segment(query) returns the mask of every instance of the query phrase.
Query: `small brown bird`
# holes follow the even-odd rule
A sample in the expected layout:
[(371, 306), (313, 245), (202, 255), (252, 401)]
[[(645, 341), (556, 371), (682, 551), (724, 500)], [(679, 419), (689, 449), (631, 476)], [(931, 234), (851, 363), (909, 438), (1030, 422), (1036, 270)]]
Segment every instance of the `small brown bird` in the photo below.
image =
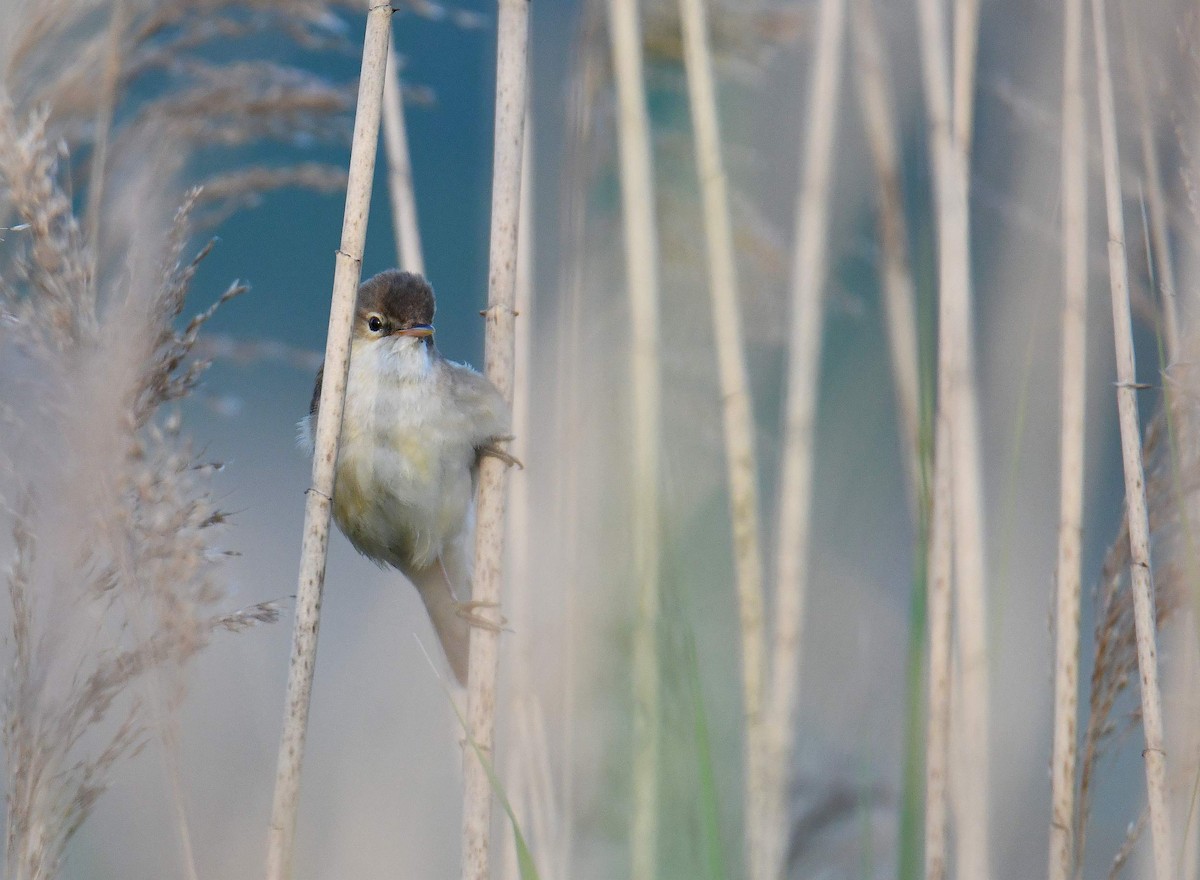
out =
[[(470, 588), (474, 514), (473, 497), (480, 456), (495, 455), (510, 463), (516, 462), (497, 445), (509, 439), (508, 405), (491, 382), (471, 367), (445, 360), (433, 342), (434, 290), (421, 275), (390, 269), (364, 282), (358, 291), (347, 389), (333, 500), (333, 519), (355, 548), (378, 564), (398, 568), (417, 587), (456, 678), (463, 684), (467, 678), (469, 625), (495, 625), (471, 614), (473, 603), (458, 601)], [(318, 371), (309, 415), (300, 422), (302, 444), (312, 452), (324, 368)]]

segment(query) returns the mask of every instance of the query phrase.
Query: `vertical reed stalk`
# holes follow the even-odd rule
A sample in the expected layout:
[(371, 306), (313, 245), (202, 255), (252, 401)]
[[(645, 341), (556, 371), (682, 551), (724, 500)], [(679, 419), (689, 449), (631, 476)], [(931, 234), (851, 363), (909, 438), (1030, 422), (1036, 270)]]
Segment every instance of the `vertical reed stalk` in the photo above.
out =
[(1107, 40), (1106, 13), (1104, 0), (1091, 0), (1096, 56), (1098, 96), (1108, 229), (1108, 252), (1116, 353), (1118, 409), (1122, 443), (1131, 556), (1131, 579), (1144, 737), (1144, 757), (1155, 875), (1158, 880), (1174, 878), (1172, 832), (1167, 791), (1162, 711), (1157, 665), (1156, 622), (1149, 553), (1149, 528), (1139, 422), (1132, 327), (1128, 289), (1128, 277), (1115, 106)]
[(980, 11), (980, 0), (954, 0), (953, 72), (953, 99), (952, 114), (955, 140), (968, 155), (972, 141), (976, 60)]
[[(516, 275), (525, 115), (527, 104), (527, 56), (529, 0), (498, 0), (497, 72), (488, 297), (485, 338), (485, 374), (510, 404), (513, 394)], [(492, 798), (489, 778), (481, 759), (492, 761), (494, 737), (500, 613), (504, 558), (506, 465), (492, 456), (481, 461), (477, 502), (476, 549), (472, 596), (497, 625), (496, 629), (473, 627), (470, 634), (470, 669), (468, 685), (468, 733), (472, 742), (464, 745), (464, 799), (462, 829), (462, 880), (487, 880), (490, 876), (490, 833)]]
[[(983, 505), (978, 430), (978, 405), (975, 388), (971, 294), (967, 148), (952, 126), (951, 84), (943, 18), (938, 0), (917, 0), (923, 76), (930, 130), (939, 249), (939, 407), (938, 431), (949, 431), (949, 443), (936, 440), (937, 449), (949, 451), (949, 461), (939, 461), (936, 466), (952, 469), (954, 551), (959, 662), (962, 677), (961, 724), (952, 753), (963, 757), (955, 766), (956, 861), (959, 880), (979, 880), (989, 875), (988, 793), (989, 789), (988, 669)], [(971, 13), (960, 8), (959, 20)]]
[(1066, 0), (1064, 7), (1064, 45), (1061, 166), (1062, 186), (1063, 303), (1061, 396), (1060, 497), (1055, 624), (1056, 640), (1054, 721), (1051, 767), (1052, 803), (1048, 880), (1067, 880), (1074, 876), (1075, 847), (1073, 837), (1077, 752), (1079, 646), (1080, 641), (1081, 547), (1084, 484), (1084, 440), (1086, 387), (1087, 201), (1088, 163), (1082, 76), (1083, 0)]
[[(1138, 105), (1140, 142), (1146, 189), (1146, 203), (1149, 215), (1151, 251), (1153, 259), (1153, 276), (1157, 283), (1162, 321), (1162, 327), (1168, 366), (1176, 364), (1180, 350), (1180, 330), (1173, 260), (1171, 252), (1162, 174), (1155, 142), (1139, 34), (1134, 23), (1124, 13), (1126, 8), (1121, 5), (1126, 34), (1125, 40), (1127, 63), (1133, 93)], [(1170, 395), (1171, 387), (1168, 382), (1167, 388)]]
[[(1126, 66), (1130, 73), (1132, 90), (1138, 105), (1140, 141), (1145, 185), (1145, 201), (1149, 219), (1149, 236), (1148, 258), (1151, 279), (1161, 316), (1160, 328), (1165, 349), (1163, 385), (1176, 486), (1174, 502), (1178, 507), (1187, 539), (1185, 558), (1187, 580), (1194, 586), (1189, 590), (1194, 624), (1200, 629), (1200, 573), (1196, 569), (1199, 550), (1195, 543), (1195, 534), (1191, 526), (1198, 512), (1194, 503), (1185, 498), (1180, 482), (1178, 455), (1180, 451), (1190, 449), (1195, 430), (1194, 420), (1188, 408), (1180, 405), (1179, 369), (1181, 356), (1181, 322), (1163, 181), (1154, 134), (1150, 102), (1145, 76), (1140, 34), (1135, 22), (1130, 20), (1124, 6), (1120, 6), (1125, 34)], [(1197, 831), (1188, 830), (1189, 840), (1194, 842)]]
[(892, 110), (893, 101), (887, 86), (888, 65), (872, 0), (853, 0), (851, 7), (855, 53), (855, 68), (860, 108), (878, 183), (878, 223), (883, 262), (881, 276), (895, 396), (900, 425), (902, 456), (906, 472), (911, 514), (916, 522), (919, 502), (926, 490), (919, 456), (920, 406), (918, 336), (916, 323), (915, 288), (908, 257), (908, 236), (901, 183), (901, 157), (896, 135), (897, 127)]
[[(584, 445), (585, 405), (583, 389), (586, 373), (580, 354), (584, 349), (585, 278), (588, 230), (589, 157), (587, 148), (596, 103), (593, 99), (609, 62), (600, 51), (586, 52), (570, 86), (568, 102), (568, 158), (565, 171), (563, 250), (560, 284), (562, 299), (556, 330), (557, 350), (555, 357), (556, 448), (571, 450)], [(579, 630), (581, 540), (589, 537), (582, 527), (585, 490), (578, 468), (568, 456), (557, 456), (553, 491), (560, 503), (555, 513), (564, 530), (559, 569), (564, 573), (562, 668), (562, 814), (567, 817), (556, 873), (563, 880), (574, 876), (575, 796), (578, 685), (576, 678), (581, 637)], [(586, 12), (581, 43), (596, 44), (605, 21), (605, 9), (596, 3)]]
[[(1139, 129), (1145, 186), (1145, 201), (1149, 216), (1150, 276), (1158, 297), (1166, 361), (1163, 378), (1164, 404), (1171, 443), (1171, 455), (1174, 474), (1173, 503), (1177, 505), (1185, 536), (1182, 555), (1194, 626), (1200, 633), (1200, 574), (1197, 567), (1199, 551), (1194, 526), (1198, 512), (1195, 501), (1187, 497), (1180, 472), (1182, 451), (1191, 449), (1194, 442), (1196, 424), (1190, 407), (1180, 404), (1186, 389), (1181, 389), (1177, 371), (1181, 365), (1181, 320), (1161, 167), (1155, 140), (1149, 91), (1146, 83), (1140, 31), (1125, 5), (1120, 5), (1125, 32), (1126, 60), (1139, 113)], [(1200, 845), (1200, 826), (1196, 821), (1196, 803), (1191, 799), (1183, 828), (1185, 837), (1179, 871), (1182, 876), (1195, 878), (1197, 849)], [(1181, 659), (1178, 687), (1187, 688), (1193, 666)]]
[(721, 399), (724, 452), (726, 463), (741, 638), (744, 733), (744, 835), (748, 854), (762, 847), (756, 841), (761, 828), (759, 800), (765, 790), (763, 707), (766, 657), (763, 584), (753, 403), (744, 347), (736, 261), (722, 156), (717, 95), (708, 40), (708, 25), (705, 0), (679, 0), (691, 114), (707, 244), (708, 270)]
[(774, 628), (770, 662), (771, 685), (767, 711), (762, 816), (751, 817), (762, 825), (760, 849), (751, 866), (754, 880), (776, 880), (782, 874), (788, 821), (786, 793), (798, 695), (811, 523), (815, 419), (820, 375), (829, 206), (844, 36), (845, 0), (821, 0), (810, 90), (802, 175), (797, 198), (797, 234), (792, 267), (791, 288), (792, 310), (782, 471), (778, 500), (777, 575)]
[[(505, 722), (509, 732), (506, 744), (505, 776), (511, 806), (524, 828), (538, 791), (529, 778), (533, 773), (533, 743), (520, 729), (520, 721), (535, 699), (531, 684), (532, 647), (535, 639), (532, 616), (533, 599), (530, 561), (532, 540), (529, 480), (520, 478), (511, 486), (507, 522), (509, 553), (509, 599), (516, 636), (511, 644), (510, 683), (511, 700), (515, 710)], [(529, 442), (533, 428), (531, 414), (532, 319), (533, 315), (531, 180), (530, 168), (531, 122), (527, 111), (523, 144), (515, 291), (515, 312), (522, 320), (516, 323), (513, 383), (512, 453), (520, 460), (530, 461)], [(518, 880), (515, 840), (510, 834), (505, 841), (504, 876)], [(547, 844), (545, 838), (536, 838), (543, 852)]]
[(950, 452), (950, 431), (942, 423), (946, 417), (942, 411), (937, 415), (934, 479), (929, 537), (929, 560), (927, 577), (929, 636), (929, 699), (926, 750), (925, 880), (944, 880), (947, 873), (946, 839), (949, 745), (951, 705), (951, 656), (953, 491)]
[(643, 78), (642, 43), (637, 0), (608, 0), (609, 24), (617, 92), (619, 147), (625, 254), (632, 329), (633, 478), (634, 508), (632, 524), (637, 587), (633, 666), (634, 712), (633, 801), (631, 843), (631, 880), (652, 880), (657, 877), (658, 775), (661, 730), (658, 717), (660, 689), (656, 635), (660, 601), (660, 537), (659, 481), (661, 392), (658, 359), (659, 284), (658, 251), (650, 129)]
[(922, 450), (918, 336), (914, 284), (908, 257), (909, 244), (902, 189), (901, 153), (888, 85), (889, 65), (872, 0), (851, 0), (852, 30), (859, 106), (878, 183), (877, 225), (882, 254), (880, 272), (900, 442), (911, 519), (918, 542), (909, 624), (906, 676), (903, 789), (900, 807), (898, 875), (902, 880), (914, 880), (920, 871), (923, 755), (925, 735), (923, 690), (927, 627), (929, 490), (928, 448)]
[(404, 118), (403, 91), (399, 75), (399, 61), (393, 42), (389, 40), (384, 86), (382, 115), (386, 156), (388, 165), (388, 185), (393, 217), (393, 229), (395, 237), (398, 266), (408, 271), (424, 275), (425, 271), (413, 183), (408, 140)]
[(389, 3), (375, 1), (368, 12), (351, 154), (341, 244), (337, 252), (322, 392), (314, 445), (312, 484), (307, 493), (293, 637), (282, 738), (280, 745), (268, 845), (266, 877), (270, 880), (290, 879), (301, 769), (316, 656), (319, 617), (327, 554), (332, 495), (348, 368), (353, 311), (360, 278), (378, 138), (384, 77), (392, 11)]

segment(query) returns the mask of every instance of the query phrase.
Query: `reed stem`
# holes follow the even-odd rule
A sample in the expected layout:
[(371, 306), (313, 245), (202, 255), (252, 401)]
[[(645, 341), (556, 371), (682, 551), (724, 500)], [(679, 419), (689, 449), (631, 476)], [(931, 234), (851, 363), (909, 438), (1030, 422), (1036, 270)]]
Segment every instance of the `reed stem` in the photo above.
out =
[[(962, 683), (960, 725), (953, 725), (951, 753), (962, 758), (955, 762), (956, 863), (959, 880), (981, 880), (989, 875), (989, 833), (988, 806), (989, 780), (988, 669), (983, 508), (971, 303), (968, 151), (963, 139), (970, 132), (961, 112), (954, 118), (945, 24), (938, 0), (918, 0), (922, 69), (930, 133), (938, 233), (939, 318), (937, 431), (949, 431), (949, 442), (937, 437), (938, 468), (950, 468), (953, 499), (953, 534), (958, 660)], [(955, 94), (970, 94), (961, 83), (966, 74), (963, 58), (975, 59), (960, 49), (955, 52), (958, 65)], [(958, 47), (964, 40), (961, 23), (971, 10), (959, 8)]]
[(935, 433), (934, 479), (929, 537), (929, 559), (927, 576), (929, 637), (929, 695), (925, 769), (926, 780), (924, 838), (926, 880), (944, 880), (947, 874), (947, 808), (951, 698), (952, 558), (953, 500), (949, 429), (940, 423), (947, 417), (939, 412)]
[(425, 266), (420, 235), (403, 104), (403, 90), (399, 75), (399, 61), (393, 42), (389, 40), (383, 99), (383, 118), (384, 137), (388, 168), (388, 182), (398, 263), (399, 268), (425, 275)]
[(778, 502), (777, 575), (766, 722), (762, 815), (751, 817), (762, 826), (758, 858), (751, 866), (755, 880), (776, 880), (782, 873), (786, 847), (788, 814), (786, 796), (795, 727), (803, 643), (803, 627), (808, 586), (808, 560), (811, 529), (816, 414), (820, 376), (830, 194), (844, 38), (845, 0), (820, 0), (810, 93), (802, 169), (796, 207), (796, 238), (791, 277), (792, 309), (782, 465)]
[(1149, 552), (1150, 535), (1141, 442), (1130, 304), (1115, 106), (1107, 36), (1106, 10), (1103, 0), (1091, 0), (1096, 56), (1098, 97), (1108, 230), (1108, 251), (1117, 375), (1117, 398), (1125, 476), (1127, 521), (1129, 526), (1131, 577), (1145, 747), (1143, 753), (1145, 769), (1155, 878), (1165, 880), (1174, 877), (1172, 831), (1167, 788), (1161, 694), (1158, 677), (1155, 610)]
[(301, 771), (315, 663), (328, 542), (335, 469), (349, 363), (351, 326), (362, 263), (379, 131), (384, 76), (392, 10), (388, 2), (374, 2), (368, 10), (341, 241), (337, 254), (321, 396), (314, 445), (312, 484), (307, 493), (293, 637), (282, 738), (279, 751), (267, 856), (266, 880), (288, 880), (292, 872), (292, 858)]
[(633, 535), (636, 594), (633, 658), (634, 728), (631, 870), (631, 880), (657, 879), (660, 742), (660, 678), (657, 630), (660, 602), (660, 505), (659, 494), (661, 383), (658, 360), (659, 286), (658, 253), (651, 139), (643, 73), (642, 42), (637, 0), (608, 0), (609, 24), (618, 102), (618, 129), (625, 256), (632, 331), (631, 373), (633, 441)]
[[(498, 0), (498, 44), (488, 297), (485, 336), (485, 373), (507, 402), (512, 402), (515, 353), (515, 304), (523, 146), (527, 97), (528, 0)], [(472, 598), (497, 628), (475, 627), (471, 628), (467, 720), (470, 743), (464, 744), (464, 798), (462, 828), (462, 880), (487, 880), (490, 876), (491, 783), (481, 759), (493, 762), (500, 613), (503, 577), (507, 467), (495, 457), (485, 457), (481, 463), (476, 508), (476, 543)]]
[(1084, 481), (1086, 375), (1087, 261), (1087, 188), (1088, 162), (1082, 76), (1083, 0), (1065, 0), (1062, 126), (1062, 204), (1063, 290), (1060, 491), (1055, 627), (1056, 641), (1054, 719), (1051, 771), (1052, 813), (1050, 827), (1049, 880), (1067, 880), (1074, 876), (1075, 849), (1073, 830), (1076, 785), (1081, 587), (1081, 551)]
[(759, 520), (758, 474), (753, 403), (744, 345), (736, 260), (723, 161), (716, 88), (709, 45), (709, 29), (705, 0), (679, 0), (691, 115), (707, 245), (708, 271), (722, 410), (723, 441), (729, 497), (741, 642), (744, 734), (744, 837), (749, 855), (762, 824), (757, 819), (759, 801), (766, 788), (763, 703), (765, 688), (766, 643), (764, 624), (763, 568)]

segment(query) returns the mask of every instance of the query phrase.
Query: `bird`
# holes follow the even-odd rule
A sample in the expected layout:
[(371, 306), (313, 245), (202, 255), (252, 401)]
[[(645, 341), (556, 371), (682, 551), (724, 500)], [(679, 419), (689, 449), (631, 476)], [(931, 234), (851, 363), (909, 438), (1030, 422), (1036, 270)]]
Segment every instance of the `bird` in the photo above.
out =
[[(481, 604), (458, 599), (469, 594), (474, 522), (474, 494), (481, 457), (491, 454), (510, 465), (521, 464), (502, 447), (511, 438), (508, 404), (491, 381), (471, 367), (445, 359), (434, 344), (435, 294), (423, 275), (394, 269), (382, 272), (362, 283), (357, 293), (345, 403), (332, 502), (333, 520), (355, 549), (382, 567), (396, 568), (416, 586), (456, 680), (463, 685), (467, 681), (469, 632), (472, 624), (497, 630), (498, 625), (476, 613)], [(300, 443), (312, 454), (325, 365), (317, 373), (308, 416), (300, 421)]]

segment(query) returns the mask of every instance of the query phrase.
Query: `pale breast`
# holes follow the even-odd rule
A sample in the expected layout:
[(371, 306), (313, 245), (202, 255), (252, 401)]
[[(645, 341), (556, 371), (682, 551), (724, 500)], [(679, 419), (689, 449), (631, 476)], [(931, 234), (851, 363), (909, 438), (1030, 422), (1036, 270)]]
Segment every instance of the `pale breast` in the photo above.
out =
[(334, 499), (334, 515), (341, 529), (362, 553), (401, 568), (426, 566), (438, 558), (447, 542), (457, 539), (463, 530), (470, 510), (473, 447), (448, 411), (433, 379), (399, 380), (382, 371), (352, 362)]

